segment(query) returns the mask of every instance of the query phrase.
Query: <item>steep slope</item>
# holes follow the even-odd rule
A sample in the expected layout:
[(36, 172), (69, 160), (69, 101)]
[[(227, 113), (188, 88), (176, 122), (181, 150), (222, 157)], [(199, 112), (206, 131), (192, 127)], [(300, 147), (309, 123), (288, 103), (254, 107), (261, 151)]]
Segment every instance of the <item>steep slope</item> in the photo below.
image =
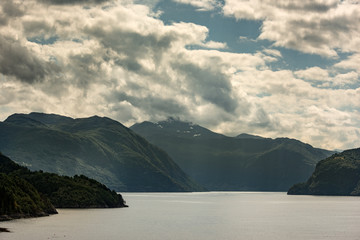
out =
[(288, 190), (288, 194), (293, 195), (299, 194), (312, 195), (345, 195), (360, 196), (360, 148), (345, 151), (341, 153), (332, 155), (332, 156), (321, 161), (316, 165), (316, 169), (307, 182), (296, 184)]
[(42, 197), (38, 191), (30, 184), (26, 181), (16, 176), (9, 176), (3, 173), (0, 173), (0, 221), (7, 220), (15, 218), (32, 217), (45, 216), (51, 214), (57, 213), (55, 209), (47, 198)]
[(4, 156), (0, 152), (0, 220), (7, 220), (15, 218), (32, 217), (45, 216), (51, 214), (57, 214), (56, 210), (47, 197), (39, 193), (35, 187), (31, 184), (16, 174), (10, 175), (13, 172), (23, 168)]
[(57, 213), (55, 207), (66, 208), (74, 207), (79, 208), (99, 207), (104, 208), (113, 207), (126, 207), (125, 203), (121, 195), (115, 192), (110, 190), (103, 185), (96, 181), (83, 176), (77, 176), (73, 177), (61, 176), (51, 173), (46, 173), (41, 171), (33, 172), (25, 167), (19, 165), (0, 153), (0, 220), (5, 220), (23, 217), (34, 217)]
[(30, 114), (14, 114), (0, 124), (0, 150), (17, 162), (28, 167), (32, 170), (41, 170), (70, 176), (75, 175), (83, 175), (93, 178), (117, 191), (194, 191), (203, 189), (190, 180), (183, 172), (171, 159), (165, 152), (149, 143), (144, 139), (118, 122), (108, 118), (94, 117), (79, 119), (74, 119), (52, 114), (32, 113)]
[(228, 137), (213, 132), (196, 124), (171, 119), (156, 123), (146, 122), (134, 125), (130, 128), (144, 137), (152, 143), (157, 145), (166, 151), (182, 169), (196, 181), (210, 190), (258, 190), (285, 191), (296, 182), (303, 181), (311, 174), (317, 162), (322, 159), (332, 154), (332, 152), (314, 148), (297, 140), (284, 138), (274, 139), (263, 138), (256, 136), (242, 134), (237, 137)]

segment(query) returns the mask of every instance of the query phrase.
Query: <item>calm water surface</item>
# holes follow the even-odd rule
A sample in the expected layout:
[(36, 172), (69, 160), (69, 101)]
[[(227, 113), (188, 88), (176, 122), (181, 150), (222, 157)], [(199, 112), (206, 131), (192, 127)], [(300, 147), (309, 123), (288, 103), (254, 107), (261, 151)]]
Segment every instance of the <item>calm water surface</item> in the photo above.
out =
[(303, 196), (288, 196), (284, 193), (242, 192), (212, 192), (208, 193), (127, 193), (123, 195), (130, 207), (121, 209), (100, 209), (80, 210), (60, 209), (59, 214), (48, 217), (18, 220), (0, 223), (0, 227), (7, 227), (12, 233), (0, 233), (0, 239), (32, 240), (51, 239), (97, 240), (128, 239), (148, 239), (152, 240), (171, 239), (197, 239), (215, 240), (224, 239), (272, 239), (276, 240), (313, 239), (360, 239), (360, 198), (352, 197), (325, 197)]

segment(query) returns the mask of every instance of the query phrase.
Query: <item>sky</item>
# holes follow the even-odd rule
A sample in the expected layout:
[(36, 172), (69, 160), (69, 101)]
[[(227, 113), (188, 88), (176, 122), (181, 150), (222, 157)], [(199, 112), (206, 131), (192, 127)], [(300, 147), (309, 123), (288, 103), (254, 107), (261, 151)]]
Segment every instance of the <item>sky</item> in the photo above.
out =
[(274, 138), (279, 137), (294, 138), (320, 148), (341, 150), (360, 147), (360, 0), (205, 0), (0, 0), (0, 121), (15, 113), (46, 112), (74, 117), (105, 116), (116, 120), (129, 127), (135, 123), (145, 121), (160, 121), (172, 117), (198, 124), (219, 133), (231, 136), (246, 133)]

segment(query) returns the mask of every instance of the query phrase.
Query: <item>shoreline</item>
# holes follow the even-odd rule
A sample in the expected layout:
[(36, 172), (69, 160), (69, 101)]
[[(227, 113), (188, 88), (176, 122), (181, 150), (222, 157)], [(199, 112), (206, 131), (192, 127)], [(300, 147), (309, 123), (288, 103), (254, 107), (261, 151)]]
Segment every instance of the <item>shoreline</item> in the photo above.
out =
[(0, 227), (0, 232), (11, 232), (6, 228)]
[[(35, 218), (41, 217), (45, 217), (50, 216), (55, 214), (59, 214), (57, 212), (55, 213), (56, 212), (51, 213), (47, 213), (43, 212), (44, 213), (32, 214), (20, 214), (20, 213), (8, 215), (0, 215), (0, 222), (9, 221), (17, 219)], [(1, 233), (1, 229), (0, 231)]]

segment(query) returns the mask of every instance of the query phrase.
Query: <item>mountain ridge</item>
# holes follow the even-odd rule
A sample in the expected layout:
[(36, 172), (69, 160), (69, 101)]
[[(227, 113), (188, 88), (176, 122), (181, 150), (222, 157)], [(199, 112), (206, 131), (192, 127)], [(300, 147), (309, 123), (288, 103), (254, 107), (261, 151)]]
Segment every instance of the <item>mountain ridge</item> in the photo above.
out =
[[(135, 129), (139, 126), (142, 125), (147, 125), (147, 127), (155, 128), (165, 129), (166, 133), (172, 134), (174, 133), (173, 131), (175, 127), (176, 129), (176, 135), (180, 135), (188, 137), (202, 137), (207, 136), (205, 137), (220, 138), (224, 138), (228, 137), (222, 134), (216, 133), (199, 125), (195, 124), (191, 122), (181, 121), (174, 118), (168, 118), (167, 120), (161, 121), (154, 123), (147, 121), (140, 123), (136, 123), (129, 128), (131, 129)], [(166, 131), (166, 129), (168, 129), (171, 131)], [(173, 128), (167, 128), (170, 126)]]
[[(182, 169), (196, 181), (203, 185), (210, 190), (239, 190), (274, 191), (285, 191), (299, 179), (305, 180), (312, 172), (317, 162), (333, 153), (333, 152), (321, 149), (314, 148), (310, 145), (295, 139), (283, 138), (270, 139), (272, 138), (253, 137), (250, 134), (245, 137), (230, 137), (220, 134), (215, 133), (207, 129), (195, 124), (172, 119), (171, 121), (161, 121), (157, 123), (139, 123), (129, 127), (149, 141), (165, 150), (177, 163)], [(179, 126), (185, 126), (185, 128), (179, 128)]]
[(33, 170), (42, 170), (63, 175), (83, 175), (91, 177), (118, 191), (191, 191), (204, 189), (189, 178), (172, 160), (164, 151), (148, 142), (142, 137), (118, 122), (109, 118), (96, 116), (76, 119), (54, 114), (32, 113), (28, 114), (14, 114), (8, 117), (4, 122), (0, 122), (0, 150), (17, 162), (24, 163)]
[(260, 136), (254, 135), (253, 135), (245, 133), (242, 133), (238, 135), (237, 134), (236, 138), (251, 138), (258, 139), (262, 139), (265, 138)]

